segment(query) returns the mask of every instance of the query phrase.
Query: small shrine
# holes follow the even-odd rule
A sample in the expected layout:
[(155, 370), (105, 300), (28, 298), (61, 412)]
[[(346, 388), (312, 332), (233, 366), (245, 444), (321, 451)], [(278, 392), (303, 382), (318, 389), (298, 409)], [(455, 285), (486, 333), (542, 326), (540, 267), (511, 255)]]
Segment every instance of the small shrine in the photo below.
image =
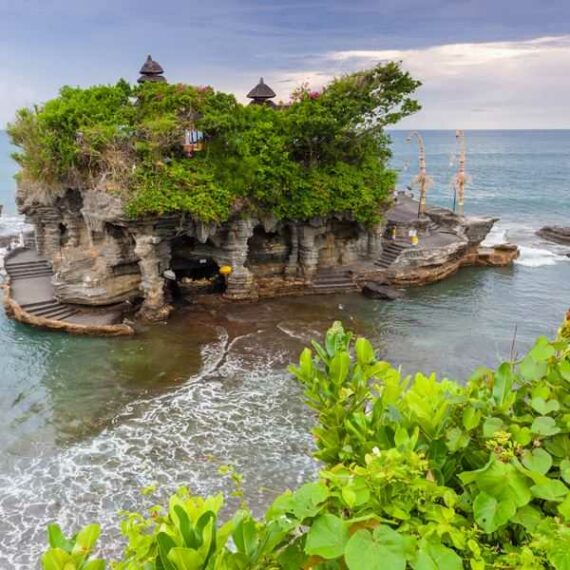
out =
[(275, 98), (276, 94), (268, 85), (264, 83), (263, 76), (257, 85), (252, 89), (251, 89), (246, 97), (253, 100), (249, 104), (265, 105), (275, 107), (275, 103), (271, 99)]
[(164, 71), (161, 65), (157, 62), (152, 59), (151, 55), (148, 55), (147, 59), (143, 65), (140, 70), (140, 76), (138, 79), (138, 83), (151, 82), (167, 82), (163, 75)]

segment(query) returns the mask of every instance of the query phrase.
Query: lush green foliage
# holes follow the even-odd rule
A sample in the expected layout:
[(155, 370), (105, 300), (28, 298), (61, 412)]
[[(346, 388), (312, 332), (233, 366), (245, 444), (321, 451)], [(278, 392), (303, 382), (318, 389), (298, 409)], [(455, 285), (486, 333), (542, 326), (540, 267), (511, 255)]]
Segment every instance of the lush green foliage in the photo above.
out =
[[(22, 109), (9, 129), (12, 141), (23, 150), (14, 156), (22, 167), (21, 178), (35, 187), (54, 188), (85, 186), (123, 193), (131, 216), (185, 212), (205, 221), (224, 221), (237, 211), (271, 213), (279, 218), (303, 219), (334, 213), (351, 213), (362, 223), (376, 222), (395, 182), (395, 174), (385, 167), (389, 151), (383, 128), (416, 111), (420, 106), (410, 97), (419, 84), (393, 62), (335, 80), (319, 93), (301, 89), (294, 94), (292, 103), (277, 110), (264, 106), (239, 104), (234, 97), (209, 88), (148, 83), (133, 88), (123, 81), (114, 86), (101, 86), (85, 89), (64, 87), (58, 97), (32, 110)], [(206, 148), (189, 159), (184, 155), (182, 143), (187, 129), (198, 129), (206, 134)]]
[[(299, 366), (290, 369), (304, 387), (307, 404), (316, 411), (318, 421), (314, 430), (318, 457), (325, 464), (319, 479), (277, 498), (261, 520), (255, 520), (244, 504), (225, 524), (217, 524), (223, 497), (197, 498), (184, 489), (171, 498), (167, 512), (156, 506), (147, 515), (127, 514), (121, 529), (129, 541), (123, 559), (112, 567), (121, 570), (235, 570), (256, 569), (383, 570), (540, 569), (570, 569), (570, 370), (570, 313), (554, 343), (542, 337), (521, 361), (504, 363), (495, 371), (480, 368), (464, 386), (431, 376), (404, 377), (387, 363), (378, 360), (370, 343), (361, 337), (355, 341), (337, 322), (326, 335), (324, 346), (315, 343), (301, 354)], [(47, 565), (66, 549), (53, 542), (43, 561), (45, 570), (89, 568), (82, 566)], [(230, 471), (241, 495), (238, 476)]]

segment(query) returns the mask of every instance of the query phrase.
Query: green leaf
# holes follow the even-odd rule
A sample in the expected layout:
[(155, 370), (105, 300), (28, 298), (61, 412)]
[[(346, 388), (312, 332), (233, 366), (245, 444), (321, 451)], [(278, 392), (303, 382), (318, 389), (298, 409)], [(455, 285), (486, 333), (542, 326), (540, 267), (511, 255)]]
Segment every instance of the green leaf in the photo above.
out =
[(349, 373), (351, 361), (349, 354), (346, 352), (338, 352), (331, 361), (329, 369), (331, 381), (338, 386), (344, 383)]
[(549, 340), (544, 337), (540, 337), (537, 341), (533, 349), (528, 353), (534, 360), (538, 362), (547, 360), (553, 357), (556, 353), (555, 349), (551, 345)]
[(455, 452), (468, 446), (470, 440), (469, 436), (460, 429), (456, 427), (450, 429), (446, 432), (447, 444), (448, 449), (452, 452)]
[(357, 358), (358, 364), (362, 367), (366, 366), (374, 362), (375, 358), (374, 350), (371, 344), (367, 339), (361, 337), (356, 340), (355, 345), (355, 351)]
[(305, 548), (305, 552), (310, 555), (315, 555), (327, 559), (334, 559), (340, 557), (343, 553), (347, 542), (349, 538), (348, 528), (345, 522), (337, 516), (327, 513), (317, 518), (311, 527), (308, 533)]
[(547, 371), (548, 367), (547, 363), (543, 361), (537, 361), (528, 353), (519, 364), (519, 371), (523, 378), (527, 380), (532, 380), (539, 379), (544, 377)]
[(492, 393), (496, 403), (500, 407), (504, 406), (512, 392), (513, 379), (512, 364), (504, 362), (498, 369), (495, 376)]
[(558, 401), (553, 399), (546, 401), (542, 397), (538, 397), (531, 400), (531, 407), (541, 414), (541, 415), (545, 416), (552, 412), (560, 410), (560, 405)]
[(232, 533), (232, 537), (239, 552), (243, 553), (249, 558), (257, 548), (258, 542), (256, 534), (256, 523), (250, 518), (242, 518)]
[(463, 415), (463, 420), (462, 418), (464, 428), (469, 431), (477, 427), (480, 423), (482, 414), (480, 410), (470, 407), (465, 409)]
[(71, 570), (75, 569), (75, 565), (71, 556), (71, 555), (60, 548), (52, 548), (45, 553), (42, 557), (42, 566), (43, 570), (66, 570), (66, 564), (70, 565)]
[(58, 524), (54, 523), (48, 525), (48, 539), (49, 543), (52, 548), (58, 548), (63, 550), (66, 552), (71, 553), (74, 543), (66, 538)]
[(550, 470), (553, 462), (551, 455), (542, 448), (538, 448), (531, 451), (524, 451), (522, 458), (522, 462), (525, 467), (530, 470), (544, 475)]
[(568, 493), (568, 489), (564, 483), (558, 480), (549, 480), (546, 482), (532, 486), (531, 491), (535, 497), (546, 500), (555, 501), (561, 501)]
[(354, 533), (347, 543), (345, 551), (345, 560), (349, 570), (405, 570), (407, 562), (413, 555), (413, 549), (414, 539), (401, 534), (384, 525), (380, 525), (373, 533), (363, 529)]
[(168, 556), (169, 561), (175, 565), (176, 570), (202, 570), (204, 562), (204, 556), (196, 550), (182, 547), (174, 547), (169, 551)]
[(74, 548), (73, 549), (73, 553), (82, 552), (91, 552), (96, 542), (100, 535), (100, 526), (97, 524), (92, 524), (83, 528), (77, 535)]
[(485, 492), (481, 492), (476, 497), (473, 504), (473, 508), (475, 519), (481, 528), (487, 533), (493, 532), (508, 522), (511, 517), (516, 513), (516, 506), (512, 500), (506, 499), (499, 502), (495, 497), (489, 495)]
[(552, 417), (544, 416), (539, 417), (535, 418), (531, 426), (531, 432), (541, 435), (548, 436), (554, 435), (560, 432), (560, 428), (556, 426), (556, 422)]
[(289, 508), (287, 512), (293, 514), (297, 519), (302, 520), (308, 517), (313, 517), (319, 513), (321, 509), (321, 504), (329, 497), (329, 491), (327, 486), (323, 483), (319, 482), (305, 484), (291, 495)]
[(512, 435), (513, 441), (524, 447), (529, 444), (532, 440), (532, 435), (530, 429), (527, 427), (521, 427), (513, 423), (509, 428), (509, 430)]
[(521, 525), (530, 532), (534, 532), (537, 526), (541, 523), (544, 518), (542, 512), (538, 509), (530, 505), (527, 505), (517, 510), (516, 514), (511, 518), (511, 522)]
[(176, 570), (169, 558), (168, 555), (171, 549), (176, 547), (176, 543), (174, 541), (171, 536), (170, 536), (164, 532), (159, 532), (157, 536), (157, 540), (159, 552), (160, 560), (165, 570)]
[(504, 426), (503, 421), (499, 418), (494, 417), (490, 417), (485, 420), (483, 426), (483, 436), (486, 438), (492, 438), (495, 432), (503, 430)]
[(455, 551), (439, 543), (434, 543), (423, 541), (418, 550), (416, 559), (413, 565), (414, 570), (463, 570), (463, 565), (462, 560)]

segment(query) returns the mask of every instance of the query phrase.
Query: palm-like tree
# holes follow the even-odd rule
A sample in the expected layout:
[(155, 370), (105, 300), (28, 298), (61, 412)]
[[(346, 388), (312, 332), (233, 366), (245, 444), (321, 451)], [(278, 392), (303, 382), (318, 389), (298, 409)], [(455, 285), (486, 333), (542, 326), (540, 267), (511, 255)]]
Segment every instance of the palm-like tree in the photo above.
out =
[(425, 147), (422, 136), (416, 131), (412, 131), (405, 140), (410, 143), (413, 139), (417, 140), (419, 156), (419, 172), (412, 181), (411, 187), (418, 186), (420, 195), (419, 200), (418, 217), (422, 216), (425, 213), (427, 200), (427, 191), (433, 184), (433, 180), (427, 173), (425, 153)]

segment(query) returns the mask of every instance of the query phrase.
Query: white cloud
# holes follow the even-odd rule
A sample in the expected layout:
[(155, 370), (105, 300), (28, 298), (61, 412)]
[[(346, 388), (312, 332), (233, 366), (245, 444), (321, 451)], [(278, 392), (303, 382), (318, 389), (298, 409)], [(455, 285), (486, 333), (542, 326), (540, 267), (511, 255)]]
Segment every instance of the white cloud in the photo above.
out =
[(520, 41), (448, 44), (409, 50), (351, 50), (330, 52), (313, 61), (315, 69), (284, 74), (281, 79), (290, 83), (308, 80), (317, 88), (336, 75), (387, 60), (401, 60), (405, 68), (424, 83), (417, 95), (424, 108), (420, 113), (407, 119), (401, 126), (423, 128), (569, 128), (570, 122), (570, 35), (543, 37)]

